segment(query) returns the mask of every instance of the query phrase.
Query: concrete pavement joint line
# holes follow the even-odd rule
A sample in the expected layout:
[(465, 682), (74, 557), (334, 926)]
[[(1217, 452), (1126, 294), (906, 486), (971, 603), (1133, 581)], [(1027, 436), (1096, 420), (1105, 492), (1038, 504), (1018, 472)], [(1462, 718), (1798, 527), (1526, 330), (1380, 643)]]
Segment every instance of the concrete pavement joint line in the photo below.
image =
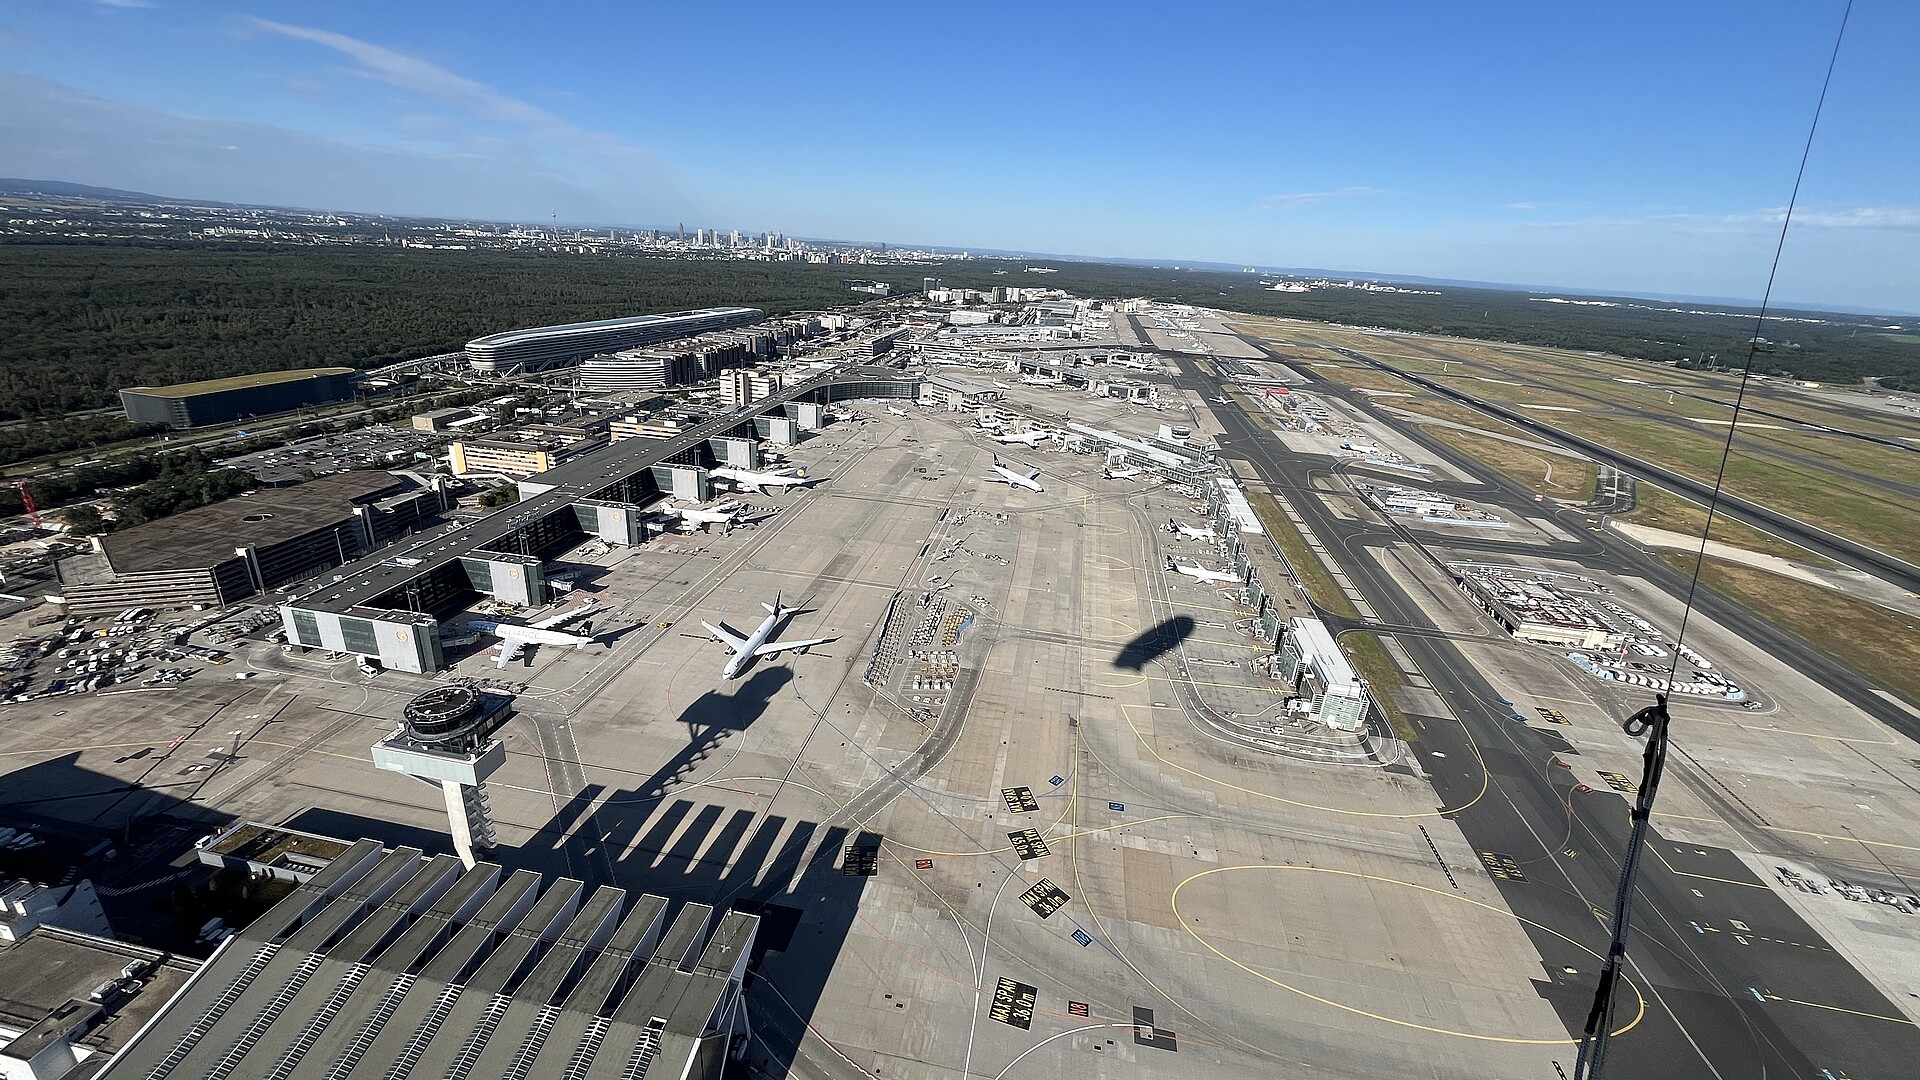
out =
[[(1067, 844), (1067, 857), (1075, 880), (1075, 893), (1081, 900), (1105, 947), (1156, 994), (1206, 1030), (1258, 1056), (1272, 1058), (1272, 1052), (1219, 1029), (1155, 982), (1119, 947), (1093, 903), (1093, 898), (1083, 879), (1079, 856), (1079, 844), (1076, 840)], [(1076, 729), (1074, 755), (1077, 759), (1084, 749), (1083, 738)]]
[[(1226, 789), (1300, 808), (1356, 817), (1408, 820), (1446, 816), (1459, 813), (1476, 804), (1489, 790), (1490, 778), (1477, 744), (1468, 736), (1470, 745), (1474, 747), (1476, 762), (1480, 765), (1481, 787), (1471, 800), (1457, 807), (1444, 807), (1431, 812), (1411, 813), (1394, 813), (1354, 810), (1302, 802), (1239, 786), (1180, 765), (1161, 756), (1147, 737), (1134, 722), (1130, 714), (1133, 707), (1121, 704), (1121, 716), (1149, 754), (1163, 764), (1178, 771)], [(1230, 745), (1243, 745), (1231, 741)]]
[[(1477, 1041), (1524, 1045), (1572, 1045), (1576, 1039), (1532, 1039), (1467, 1032), (1433, 1026), (1376, 1013), (1319, 996), (1266, 974), (1235, 959), (1214, 945), (1193, 928), (1179, 908), (1180, 892), (1196, 880), (1218, 874), (1242, 871), (1300, 872), (1327, 874), (1401, 886), (1468, 904), (1508, 917), (1553, 936), (1599, 959), (1599, 954), (1550, 928), (1489, 904), (1406, 881), (1352, 871), (1316, 867), (1246, 864), (1211, 869), (1190, 876), (1174, 888), (1170, 901), (1174, 915), (1188, 934), (1210, 952), (1243, 971), (1275, 986), (1310, 1000), (1356, 1015), (1411, 1029)], [(1634, 1018), (1612, 1033), (1617, 1036), (1635, 1028), (1646, 1015), (1646, 999), (1635, 982), (1627, 980), (1640, 1004)]]

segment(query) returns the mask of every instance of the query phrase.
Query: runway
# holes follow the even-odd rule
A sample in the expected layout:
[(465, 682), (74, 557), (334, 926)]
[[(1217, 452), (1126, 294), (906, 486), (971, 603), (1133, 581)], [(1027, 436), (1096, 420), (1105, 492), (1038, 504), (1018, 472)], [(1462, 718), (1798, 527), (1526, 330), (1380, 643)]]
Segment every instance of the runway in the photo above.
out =
[[(1901, 1075), (1920, 1054), (1920, 1032), (1730, 851), (1668, 841), (1654, 829), (1642, 867), (1628, 974), (1647, 994), (1647, 1022), (1614, 1042), (1611, 1065), (1623, 1075), (1675, 1077)], [(1543, 965), (1537, 988), (1577, 1035), (1591, 1001), (1596, 963), (1588, 949), (1602, 950), (1628, 828), (1625, 799), (1612, 791), (1576, 792), (1573, 772), (1553, 764), (1572, 749), (1555, 736), (1513, 721), (1511, 709), (1444, 634), (1402, 634), (1396, 639), (1459, 720), (1420, 716), (1419, 752), (1441, 806), (1465, 807), (1451, 815), (1492, 870), (1502, 895), (1520, 918), (1565, 936), (1528, 929)], [(1330, 471), (1324, 459), (1291, 455), (1237, 405), (1214, 408), (1228, 455), (1245, 457), (1262, 480), (1287, 497), (1386, 625), (1422, 627), (1433, 623), (1361, 547), (1401, 542), (1392, 533), (1332, 514), (1313, 492), (1313, 479)], [(1811, 671), (1876, 718), (1910, 735), (1920, 729), (1913, 717), (1864, 690), (1857, 676), (1742, 610), (1702, 594), (1696, 604), (1717, 621), (1786, 660)], [(1632, 572), (1670, 590), (1685, 584), (1673, 571), (1605, 534), (1586, 532), (1582, 514), (1553, 511), (1580, 541), (1542, 544), (1531, 553), (1571, 559), (1602, 573)], [(1546, 508), (1496, 474), (1472, 498), (1533, 515)], [(1174, 384), (1213, 400), (1224, 384), (1184, 357), (1168, 356), (1181, 372)], [(1488, 472), (1408, 428), (1436, 456), (1478, 475)], [(1325, 385), (1316, 386), (1372, 414), (1364, 394), (1345, 395)], [(1687, 783), (1685, 764), (1674, 761), (1667, 783)], [(1481, 798), (1482, 764), (1491, 785)]]

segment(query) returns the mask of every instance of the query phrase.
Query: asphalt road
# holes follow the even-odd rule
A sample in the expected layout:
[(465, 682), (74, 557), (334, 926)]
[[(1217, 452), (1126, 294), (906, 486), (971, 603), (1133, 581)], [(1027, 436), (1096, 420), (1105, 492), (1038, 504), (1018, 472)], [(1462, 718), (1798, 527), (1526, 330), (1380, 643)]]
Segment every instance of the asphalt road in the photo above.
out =
[[(1889, 1002), (1728, 851), (1677, 844), (1652, 831), (1635, 902), (1627, 975), (1645, 1002), (1645, 1017), (1614, 1042), (1609, 1065), (1614, 1076), (1711, 1077), (1903, 1076), (1920, 1056), (1920, 1032)], [(1544, 962), (1538, 988), (1577, 1037), (1590, 1004), (1629, 826), (1626, 798), (1610, 791), (1575, 792), (1572, 773), (1553, 764), (1553, 756), (1572, 752), (1561, 739), (1511, 720), (1511, 710), (1446, 636), (1402, 633), (1397, 639), (1460, 719), (1417, 717), (1419, 752), (1439, 798), (1477, 851), (1512, 860), (1519, 876), (1494, 879), (1516, 914), (1523, 918)], [(1247, 458), (1264, 481), (1285, 493), (1387, 625), (1430, 626), (1431, 622), (1361, 548), (1404, 543), (1397, 535), (1333, 516), (1309, 490), (1313, 476), (1332, 471), (1324, 458), (1291, 455), (1237, 406), (1217, 408), (1224, 456)], [(1495, 497), (1477, 488), (1474, 498), (1556, 515), (1580, 541), (1549, 544), (1547, 554), (1575, 558), (1599, 572), (1638, 572), (1668, 590), (1686, 583), (1663, 564), (1603, 535), (1588, 532), (1583, 514), (1550, 510), (1510, 483), (1493, 476)], [(1857, 676), (1731, 605), (1704, 596), (1698, 607), (1730, 629), (1821, 678), (1878, 717), (1911, 733), (1911, 718), (1862, 690)], [(1665, 783), (1689, 783), (1727, 803), (1714, 784), (1676, 754)], [(1180, 357), (1177, 385), (1217, 396), (1220, 382)], [(1622, 988), (1618, 1015), (1624, 1024), (1640, 1010), (1634, 991)], [(1437, 456), (1483, 473), (1442, 447), (1428, 446)], [(1749, 812), (1729, 804), (1724, 811), (1736, 821)]]

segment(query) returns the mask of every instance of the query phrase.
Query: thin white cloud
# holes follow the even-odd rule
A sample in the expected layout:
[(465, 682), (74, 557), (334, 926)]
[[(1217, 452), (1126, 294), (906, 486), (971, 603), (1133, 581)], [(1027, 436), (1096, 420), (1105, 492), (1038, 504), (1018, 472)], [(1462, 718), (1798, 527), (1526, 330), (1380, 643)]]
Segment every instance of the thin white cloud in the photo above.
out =
[(1330, 191), (1278, 194), (1265, 197), (1259, 203), (1261, 210), (1275, 210), (1310, 205), (1330, 200), (1384, 194), (1388, 193), (1385, 189), (1363, 186), (1350, 186)]
[[(459, 110), (473, 120), (515, 133), (519, 137), (607, 180), (616, 178), (629, 183), (640, 176), (666, 187), (658, 159), (648, 150), (621, 137), (584, 129), (554, 113), (422, 59), (337, 32), (250, 17), (246, 21), (253, 28), (326, 48), (355, 61), (357, 74)], [(409, 122), (418, 127), (418, 117)]]
[(1517, 202), (1511, 202), (1500, 205), (1499, 209), (1505, 210), (1522, 211), (1531, 211), (1540, 209), (1540, 204), (1534, 202), (1521, 201)]
[(34, 76), (0, 72), (0, 99), (11, 106), (0, 111), (0, 175), (60, 179), (187, 198), (425, 216), (537, 221), (555, 208), (574, 220), (646, 224), (677, 219), (684, 206), (657, 204), (650, 193), (607, 189), (529, 160), (519, 149), (483, 156), (351, 142), (270, 125), (174, 114), (95, 96)]
[(1920, 207), (1863, 207), (1841, 210), (1817, 210), (1797, 209), (1793, 216), (1793, 224), (1824, 228), (1854, 228), (1907, 229), (1920, 228)]
[(95, 0), (99, 6), (118, 9), (150, 9), (160, 6), (152, 0)]
[[(1684, 232), (1731, 232), (1752, 230), (1757, 227), (1776, 228), (1785, 220), (1786, 210), (1783, 206), (1749, 211), (1720, 214), (1676, 212), (1627, 216), (1600, 216), (1533, 223), (1540, 227), (1559, 228), (1610, 227), (1615, 228), (1658, 227)], [(1920, 207), (1890, 206), (1834, 209), (1796, 208), (1791, 223), (1794, 228), (1900, 230), (1920, 228)]]

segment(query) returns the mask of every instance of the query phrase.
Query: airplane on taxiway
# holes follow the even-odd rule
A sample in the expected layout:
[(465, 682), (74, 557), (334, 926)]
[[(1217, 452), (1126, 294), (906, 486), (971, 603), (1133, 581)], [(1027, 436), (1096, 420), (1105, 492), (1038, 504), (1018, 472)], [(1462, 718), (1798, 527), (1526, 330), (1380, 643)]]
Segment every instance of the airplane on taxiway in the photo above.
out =
[(1023, 487), (1039, 493), (1044, 489), (1038, 482), (1038, 478), (1041, 474), (1041, 470), (1035, 467), (1030, 474), (1023, 475), (1006, 468), (995, 458), (992, 467), (996, 475), (983, 478), (990, 481), (1007, 483), (1011, 487)]
[(743, 636), (721, 624), (717, 625), (703, 621), (702, 625), (714, 639), (726, 645), (732, 654), (723, 668), (723, 677), (728, 680), (740, 677), (755, 659), (773, 656), (785, 650), (799, 650), (804, 653), (809, 647), (837, 640), (832, 638), (820, 638), (783, 642), (769, 641), (782, 619), (801, 613), (803, 609), (784, 607), (777, 594), (774, 604), (762, 604), (768, 615), (750, 635)]

